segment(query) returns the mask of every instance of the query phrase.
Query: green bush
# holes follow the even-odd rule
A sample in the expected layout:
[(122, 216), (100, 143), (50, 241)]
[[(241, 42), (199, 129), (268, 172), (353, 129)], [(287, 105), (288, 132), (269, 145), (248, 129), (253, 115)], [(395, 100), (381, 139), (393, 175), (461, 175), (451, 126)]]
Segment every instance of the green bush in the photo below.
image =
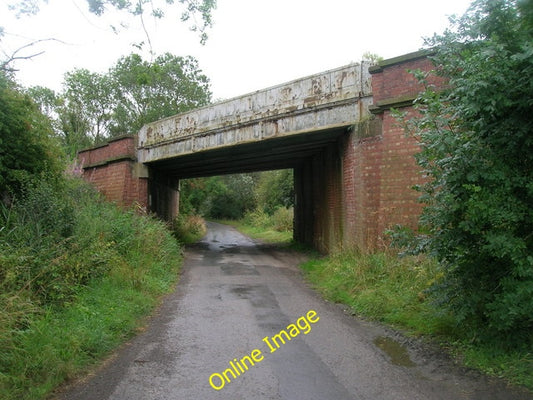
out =
[(270, 227), (272, 225), (270, 216), (262, 209), (259, 208), (248, 212), (244, 217), (244, 223), (250, 226), (252, 226), (265, 229)]
[(243, 223), (251, 227), (254, 227), (265, 230), (273, 230), (279, 232), (290, 232), (293, 228), (293, 215), (294, 213), (292, 208), (279, 207), (275, 211), (273, 215), (269, 215), (267, 212), (260, 208), (248, 212), (243, 219)]
[(41, 179), (41, 174), (58, 179), (62, 171), (60, 147), (53, 138), (53, 133), (50, 122), (45, 116), (41, 114), (38, 108), (30, 98), (19, 91), (14, 83), (6, 76), (4, 71), (0, 71), (0, 201), (9, 203), (8, 199), (14, 195), (18, 195), (27, 181), (36, 178)]
[(423, 239), (427, 250), (439, 260), (445, 277), (434, 289), (435, 297), (441, 306), (452, 310), (459, 322), (470, 326), (476, 337), (512, 345), (528, 347), (533, 341), (533, 137), (533, 121), (531, 117), (533, 85), (533, 32), (531, 21), (531, 1), (503, 0), (478, 0), (462, 18), (456, 20), (452, 28), (428, 42), (435, 52), (436, 74), (449, 82), (444, 91), (435, 90), (427, 74), (414, 71), (427, 88), (417, 101), (419, 117), (411, 120), (409, 127), (420, 141), (421, 151), (416, 160), (430, 178), (420, 189), (426, 206), (420, 223), (431, 233)]
[(176, 280), (181, 258), (180, 248), (163, 223), (148, 216), (137, 215), (132, 211), (125, 211), (112, 204), (102, 201), (98, 194), (81, 181), (70, 180), (53, 192), (46, 182), (26, 188), (25, 197), (17, 200), (12, 207), (0, 206), (0, 337), (0, 399), (39, 399), (44, 397), (56, 386), (66, 379), (73, 377), (133, 333), (138, 325), (139, 318), (149, 312), (159, 295), (170, 290)]
[(289, 231), (293, 231), (294, 212), (293, 208), (279, 207), (281, 208), (276, 209), (272, 217), (273, 226), (275, 230), (280, 232)]

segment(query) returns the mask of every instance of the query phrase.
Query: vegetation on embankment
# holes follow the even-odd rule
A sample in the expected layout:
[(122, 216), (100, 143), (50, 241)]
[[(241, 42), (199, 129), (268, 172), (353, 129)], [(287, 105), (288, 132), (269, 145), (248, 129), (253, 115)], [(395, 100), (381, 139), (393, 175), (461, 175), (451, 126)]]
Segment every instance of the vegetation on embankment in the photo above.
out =
[(30, 185), (12, 206), (0, 205), (0, 309), (0, 399), (43, 399), (63, 382), (76, 376), (135, 333), (145, 316), (157, 305), (159, 297), (170, 290), (176, 282), (181, 259), (180, 247), (163, 223), (131, 210), (127, 212), (105, 202), (90, 188), (78, 180), (68, 180), (57, 186), (45, 181)]
[[(77, 114), (84, 107), (70, 107), (62, 101), (57, 103), (65, 113), (56, 124), (45, 117), (27, 93), (16, 84), (10, 71), (0, 69), (0, 399), (5, 400), (43, 399), (61, 383), (79, 374), (133, 334), (161, 296), (172, 288), (177, 279), (181, 256), (180, 247), (165, 225), (133, 210), (125, 211), (103, 201), (90, 187), (67, 174), (68, 154), (73, 154), (86, 139), (91, 139), (88, 129), (93, 119)], [(71, 168), (70, 175), (76, 175), (76, 168)]]
[(292, 242), (293, 236), (293, 208), (279, 207), (272, 216), (259, 208), (246, 214), (242, 219), (236, 220), (226, 219), (217, 221), (224, 224), (231, 225), (243, 233), (253, 238), (267, 243), (288, 244)]
[(195, 215), (180, 214), (177, 218), (175, 218), (172, 224), (172, 233), (177, 240), (182, 244), (189, 244), (194, 243), (201, 239), (207, 232), (206, 222), (201, 216)]
[(442, 272), (435, 261), (423, 256), (399, 257), (395, 254), (385, 252), (370, 254), (362, 254), (357, 252), (345, 251), (323, 258), (311, 260), (301, 266), (308, 278), (327, 300), (348, 305), (354, 314), (390, 325), (401, 330), (407, 335), (422, 336), (439, 343), (456, 358), (458, 362), (491, 375), (504, 378), (514, 384), (519, 384), (533, 390), (533, 354), (530, 347), (510, 346), (504, 342), (484, 336), (485, 332), (477, 331), (458, 323), (453, 314), (435, 306), (432, 300), (431, 288), (442, 279)]

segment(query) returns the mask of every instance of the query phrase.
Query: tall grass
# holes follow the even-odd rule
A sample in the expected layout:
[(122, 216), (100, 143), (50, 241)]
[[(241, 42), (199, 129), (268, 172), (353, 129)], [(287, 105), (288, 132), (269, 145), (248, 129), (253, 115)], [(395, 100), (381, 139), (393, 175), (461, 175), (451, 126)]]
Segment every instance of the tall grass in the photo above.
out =
[(349, 305), (355, 313), (397, 326), (410, 328), (416, 334), (446, 334), (453, 330), (453, 319), (449, 316), (437, 313), (426, 298), (426, 291), (439, 275), (436, 264), (431, 259), (410, 257), (400, 258), (384, 252), (380, 253), (363, 254), (353, 251), (344, 251), (322, 259), (309, 261), (302, 266), (308, 277), (327, 298), (333, 301)]
[(172, 233), (180, 243), (187, 244), (193, 243), (201, 239), (207, 232), (207, 228), (205, 220), (201, 216), (193, 214), (181, 214), (172, 222)]
[(163, 224), (147, 216), (136, 215), (133, 211), (124, 211), (111, 204), (104, 202), (88, 187), (78, 181), (70, 181), (64, 188), (53, 188), (44, 183), (32, 187), (26, 195), (11, 207), (2, 206), (0, 216), (0, 309), (0, 399), (40, 399), (48, 395), (55, 387), (78, 374), (136, 331), (142, 316), (147, 314), (155, 305), (159, 296), (171, 289), (176, 280), (181, 258), (181, 252), (178, 244)]
[(312, 260), (302, 265), (307, 277), (318, 290), (329, 300), (348, 305), (355, 314), (391, 325), (411, 335), (423, 335), (445, 345), (465, 365), (481, 370), (489, 374), (505, 378), (511, 382), (533, 389), (533, 352), (525, 350), (521, 351), (507, 349), (504, 344), (499, 346), (487, 344), (476, 340), (476, 332), (466, 331), (456, 320), (452, 314), (442, 311), (434, 305), (430, 296), (430, 287), (441, 279), (441, 273), (436, 262), (428, 257), (401, 257), (387, 252), (364, 254), (354, 251), (344, 251), (322, 258)]
[(288, 243), (292, 241), (293, 235), (293, 222), (294, 218), (293, 208), (280, 207), (271, 215), (260, 208), (250, 211), (240, 221), (229, 221), (230, 224), (235, 226), (244, 233), (252, 237), (271, 243)]

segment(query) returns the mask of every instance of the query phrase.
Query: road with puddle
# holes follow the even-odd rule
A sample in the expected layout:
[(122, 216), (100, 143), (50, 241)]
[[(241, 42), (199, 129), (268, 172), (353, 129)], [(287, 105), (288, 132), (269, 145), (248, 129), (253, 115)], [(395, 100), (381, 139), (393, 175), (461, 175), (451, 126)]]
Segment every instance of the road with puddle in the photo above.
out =
[(187, 249), (182, 276), (175, 292), (167, 297), (145, 331), (122, 348), (101, 368), (89, 377), (65, 390), (58, 398), (64, 400), (154, 400), (233, 399), (333, 400), (364, 399), (372, 400), (485, 399), (532, 399), (527, 393), (508, 388), (502, 383), (456, 367), (444, 356), (422, 344), (374, 324), (356, 319), (336, 305), (325, 302), (305, 282), (297, 266), (303, 256), (270, 246), (260, 245), (227, 226), (209, 222), (209, 232), (202, 241)]

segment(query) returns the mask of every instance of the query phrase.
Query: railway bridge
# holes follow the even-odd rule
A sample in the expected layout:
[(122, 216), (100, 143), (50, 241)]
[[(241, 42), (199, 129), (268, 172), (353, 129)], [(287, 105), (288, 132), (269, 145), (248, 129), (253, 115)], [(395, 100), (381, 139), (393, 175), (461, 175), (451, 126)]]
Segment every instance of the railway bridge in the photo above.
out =
[(224, 101), (148, 124), (135, 136), (117, 138), (102, 146), (81, 151), (78, 156), (83, 168), (84, 177), (95, 185), (109, 199), (126, 206), (136, 203), (168, 220), (174, 218), (178, 211), (180, 180), (195, 177), (290, 168), (294, 170), (295, 194), (295, 213), (294, 236), (297, 241), (309, 244), (326, 253), (339, 246), (353, 246), (368, 249), (379, 245), (386, 229), (396, 224), (414, 226), (421, 211), (413, 185), (420, 182), (421, 178), (413, 156), (417, 151), (417, 145), (413, 138), (407, 138), (391, 114), (391, 108), (410, 108), (421, 87), (408, 70), (432, 68), (426, 52), (417, 52), (382, 61), (377, 66), (364, 62), (351, 64)]

